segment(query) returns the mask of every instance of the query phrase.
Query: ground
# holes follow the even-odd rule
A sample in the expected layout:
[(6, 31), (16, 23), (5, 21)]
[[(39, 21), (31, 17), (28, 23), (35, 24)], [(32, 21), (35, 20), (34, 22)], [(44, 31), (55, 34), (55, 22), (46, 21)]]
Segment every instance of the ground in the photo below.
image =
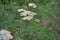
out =
[[(56, 30), (56, 28), (57, 24), (55, 23), (56, 19), (55, 21), (56, 17), (56, 10), (55, 9), (56, 1), (54, 0), (48, 1), (50, 0), (16, 0), (18, 1), (14, 0), (13, 1), (11, 0), (12, 1), (6, 0), (7, 1), (3, 0), (4, 1), (0, 0), (1, 1), (0, 4), (0, 30), (4, 29), (10, 31), (11, 31), (11, 32), (13, 36), (15, 38), (11, 40), (56, 40), (56, 35), (58, 27)], [(17, 11), (18, 9), (22, 9), (22, 8), (27, 10), (35, 12), (37, 15), (33, 20), (29, 21), (23, 21), (21, 18), (21, 17)], [(28, 5), (31, 1), (32, 2), (36, 4), (37, 6), (37, 8), (33, 9), (35, 8), (28, 7)], [(34, 21), (35, 19), (39, 19), (39, 21)], [(58, 38), (57, 40), (59, 40)]]

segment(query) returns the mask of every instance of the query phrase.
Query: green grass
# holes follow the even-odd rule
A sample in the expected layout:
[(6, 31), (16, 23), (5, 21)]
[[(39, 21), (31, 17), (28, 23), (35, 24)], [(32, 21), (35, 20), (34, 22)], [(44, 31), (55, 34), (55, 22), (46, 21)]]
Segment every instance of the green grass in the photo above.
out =
[[(48, 2), (44, 0), (39, 1), (41, 0), (37, 0), (31, 1), (33, 0), (28, 0), (24, 1), (26, 0), (22, 0), (18, 1), (20, 0), (16, 1), (11, 2), (13, 1), (8, 1), (7, 3), (7, 0), (5, 1), (5, 5), (3, 1), (2, 2), (0, 8), (0, 30), (3, 29), (5, 29), (11, 31), (14, 38), (13, 40), (57, 40), (55, 39), (55, 35), (54, 32), (55, 34), (54, 28), (55, 24), (54, 26), (54, 21), (55, 11), (52, 7), (55, 3), (55, 1), (54, 0), (52, 1), (53, 0), (50, 1), (48, 0)], [(37, 13), (37, 17), (36, 15), (35, 20), (37, 18), (41, 21), (39, 23), (35, 21), (34, 20), (34, 19), (30, 21), (25, 21), (21, 20), (21, 18), (18, 12), (16, 11), (20, 8), (21, 8), (32, 11)], [(37, 8), (34, 9), (27, 6), (27, 5), (29, 2), (33, 2), (36, 3), (37, 7)], [(16, 3), (16, 4), (13, 3), (17, 2)], [(44, 23), (43, 21), (44, 19)], [(47, 22), (47, 26), (46, 24)], [(8, 5), (8, 3), (9, 3), (9, 4)], [(20, 5), (21, 5), (21, 6), (20, 7)]]

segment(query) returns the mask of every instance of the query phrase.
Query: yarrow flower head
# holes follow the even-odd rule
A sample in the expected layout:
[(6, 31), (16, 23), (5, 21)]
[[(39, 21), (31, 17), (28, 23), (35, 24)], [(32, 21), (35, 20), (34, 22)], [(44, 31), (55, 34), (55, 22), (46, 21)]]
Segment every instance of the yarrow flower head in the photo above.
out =
[(29, 3), (28, 6), (34, 8), (36, 8), (38, 6), (34, 3)]
[(24, 17), (21, 19), (25, 20), (29, 20), (28, 21), (32, 19), (33, 19), (33, 18), (36, 14), (36, 13), (29, 11), (23, 9), (19, 9), (20, 13), (20, 16)]
[(13, 39), (13, 36), (10, 34), (12, 33), (6, 30), (1, 30), (0, 33), (0, 40), (8, 40)]

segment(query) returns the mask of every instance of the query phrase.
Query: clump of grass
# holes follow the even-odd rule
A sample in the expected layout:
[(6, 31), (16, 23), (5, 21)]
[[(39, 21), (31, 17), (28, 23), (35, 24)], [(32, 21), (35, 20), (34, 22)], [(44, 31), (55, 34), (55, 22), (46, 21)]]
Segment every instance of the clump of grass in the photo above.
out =
[[(8, 0), (5, 1), (4, 0), (5, 4), (2, 2), (3, 4), (2, 5), (4, 6), (0, 9), (0, 31), (1, 29), (5, 29), (11, 31), (13, 36), (14, 36), (14, 40), (55, 40), (55, 38), (54, 38), (54, 27), (55, 26), (53, 22), (54, 22), (54, 16), (55, 16), (55, 12), (53, 8), (51, 8), (51, 5), (53, 5), (55, 1), (52, 2), (52, 1), (51, 2), (48, 0), (45, 1), (45, 0), (26, 0), (24, 1), (24, 0), (18, 0), (16, 1), (16, 0), (13, 1), (11, 0), (11, 1), (8, 1)], [(21, 17), (17, 11), (19, 8), (23, 8), (23, 9), (29, 10), (29, 11), (32, 11), (34, 12), (37, 13), (37, 16), (35, 17), (36, 18), (30, 21), (23, 21), (23, 20), (21, 20)], [(28, 7), (28, 3), (33, 2), (33, 3), (36, 3), (37, 7), (35, 9), (30, 7)], [(34, 21), (35, 19), (39, 19), (39, 22), (36, 21)], [(16, 2), (16, 4), (13, 3)], [(48, 1), (49, 1), (49, 4)], [(50, 4), (50, 3), (52, 3)], [(40, 5), (40, 4), (42, 4)], [(7, 1), (8, 1), (8, 2)], [(9, 2), (10, 2), (10, 3)], [(9, 4), (8, 3), (9, 3)], [(8, 4), (8, 5), (7, 5)]]

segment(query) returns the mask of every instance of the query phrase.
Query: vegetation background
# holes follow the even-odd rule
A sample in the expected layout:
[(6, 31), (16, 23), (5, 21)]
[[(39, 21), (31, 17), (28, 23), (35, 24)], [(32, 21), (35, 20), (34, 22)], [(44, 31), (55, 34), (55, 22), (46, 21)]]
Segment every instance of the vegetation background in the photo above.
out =
[[(56, 28), (57, 24), (55, 23), (56, 19), (55, 21), (56, 15), (56, 14), (55, 10), (56, 12), (55, 8), (57, 7), (55, 7), (57, 4), (56, 0), (0, 0), (0, 30), (5, 29), (12, 32), (12, 34), (14, 38), (14, 39), (11, 40), (56, 40), (56, 36), (57, 30), (59, 28), (58, 26), (56, 30)], [(21, 20), (21, 18), (18, 12), (16, 11), (21, 8), (25, 9), (31, 11), (32, 11), (36, 13), (37, 13), (37, 14), (36, 18), (30, 21), (25, 21)], [(28, 7), (28, 4), (32, 2), (35, 3), (37, 6), (37, 8), (33, 9), (35, 8)], [(39, 19), (41, 21), (34, 21), (35, 19)]]

